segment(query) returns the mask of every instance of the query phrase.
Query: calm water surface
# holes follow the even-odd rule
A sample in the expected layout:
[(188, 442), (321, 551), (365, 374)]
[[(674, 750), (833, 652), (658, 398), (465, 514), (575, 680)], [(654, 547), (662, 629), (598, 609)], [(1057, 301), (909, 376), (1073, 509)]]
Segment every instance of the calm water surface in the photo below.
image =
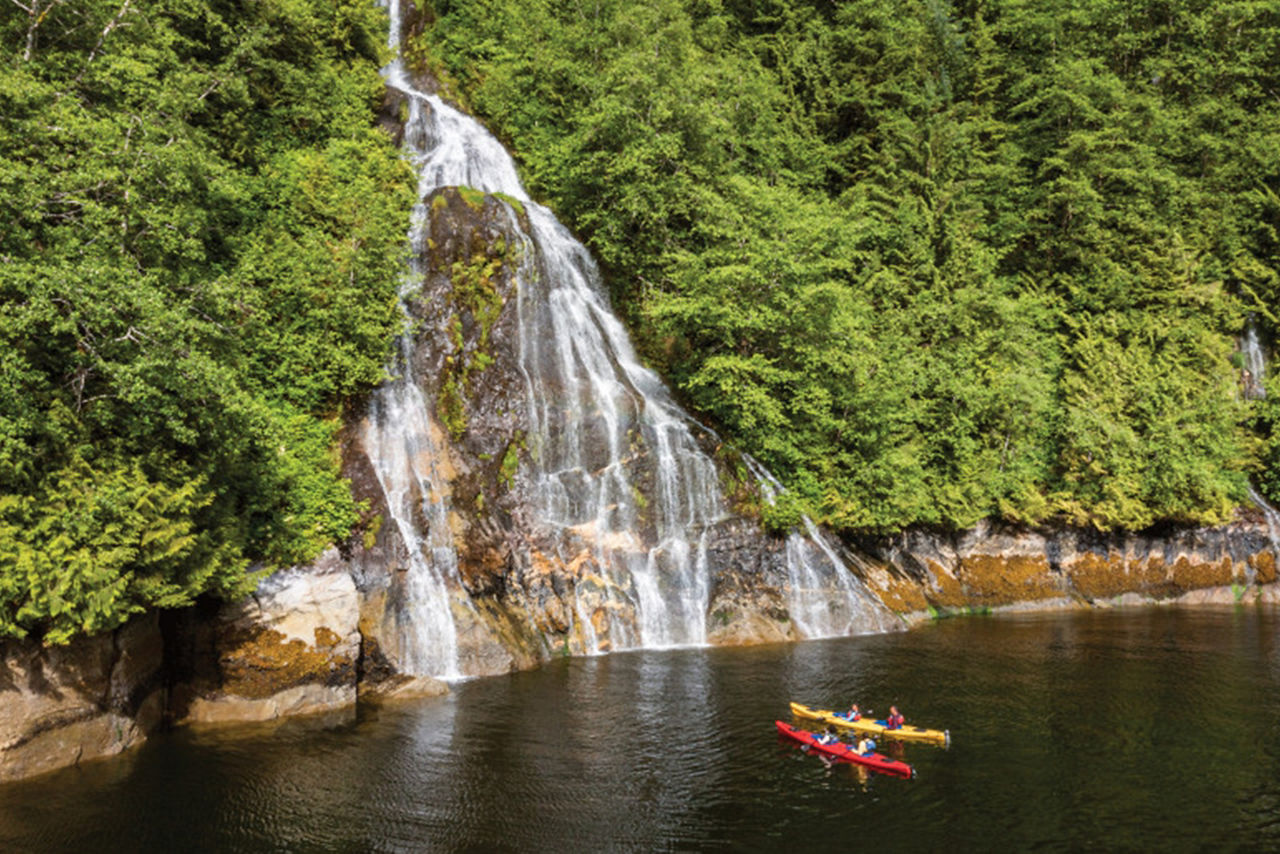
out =
[[(754, 648), (651, 652), (559, 661), (538, 671), (463, 683), (449, 697), (363, 714), (356, 721), (313, 720), (160, 736), (127, 756), (0, 788), (0, 851), (536, 851), (1115, 850), (1280, 850), (1280, 652), (1275, 611), (1247, 609), (1128, 610), (1099, 613), (991, 617), (944, 621), (905, 634)], [(951, 728), (950, 750), (908, 744), (901, 757), (917, 766), (915, 781), (863, 775), (849, 765), (830, 767), (777, 737), (773, 725), (791, 699), (826, 706), (855, 699), (881, 713), (896, 702), (912, 723)]]

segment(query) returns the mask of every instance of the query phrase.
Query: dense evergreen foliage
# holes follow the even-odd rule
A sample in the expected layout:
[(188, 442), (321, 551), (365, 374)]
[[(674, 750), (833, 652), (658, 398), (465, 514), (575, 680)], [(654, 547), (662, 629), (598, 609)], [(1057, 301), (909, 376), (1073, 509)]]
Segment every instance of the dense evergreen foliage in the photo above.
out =
[(338, 472), (332, 444), (342, 402), (378, 381), (399, 319), (395, 298), (412, 179), (386, 135), (373, 127), (383, 90), (378, 72), (386, 15), (362, 0), (11, 0), (0, 14), (0, 38), (6, 58), (0, 72), (0, 637), (33, 633), (51, 642), (112, 627), (146, 607), (183, 605), (202, 593), (242, 595), (254, 578), (248, 568), (306, 560), (349, 532), (359, 511)]
[(1276, 403), (1243, 401), (1234, 342), (1251, 310), (1274, 332), (1280, 288), (1280, 6), (1261, 1), (1145, 0), (1091, 3), (1007, 0), (672, 0), (551, 3), (544, 0), (434, 1), (413, 53), (502, 136), (522, 160), (527, 181), (597, 252), (641, 345), (688, 401), (781, 475), (802, 508), (845, 531), (883, 531), (914, 523), (967, 526), (988, 515), (1031, 523), (1054, 518), (1106, 528), (1225, 520), (1255, 469), (1273, 497), (1280, 497)]
[[(1269, 336), (1280, 326), (1280, 7), (1259, 0), (1075, 3), (771, 0), (434, 1), (409, 52), (489, 122), (521, 158), (528, 182), (596, 251), (641, 347), (690, 404), (781, 475), (792, 493), (772, 516), (781, 525), (802, 509), (848, 533), (923, 523), (961, 528), (990, 515), (1030, 523), (1056, 518), (1106, 528), (1225, 520), (1251, 478), (1280, 499), (1280, 398), (1242, 400), (1236, 338), (1251, 311)], [(304, 561), (349, 532), (358, 514), (332, 451), (343, 403), (381, 379), (388, 343), (401, 322), (394, 303), (412, 178), (375, 124), (386, 14), (361, 0), (8, 0), (0, 21), (0, 509), (0, 637), (34, 634), (50, 642), (113, 627), (136, 611), (245, 592), (254, 567)]]

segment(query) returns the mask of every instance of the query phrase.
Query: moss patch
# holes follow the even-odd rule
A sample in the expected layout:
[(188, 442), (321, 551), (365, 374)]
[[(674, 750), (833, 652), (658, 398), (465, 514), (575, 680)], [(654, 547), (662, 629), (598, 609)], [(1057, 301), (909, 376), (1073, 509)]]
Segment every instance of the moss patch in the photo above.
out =
[(927, 610), (930, 606), (923, 589), (919, 583), (912, 579), (902, 578), (892, 578), (884, 589), (876, 590), (877, 594), (886, 607), (898, 614), (907, 614)]
[(466, 204), (474, 209), (478, 210), (483, 207), (485, 199), (485, 191), (466, 186), (458, 186), (457, 189), (459, 195)]
[(383, 518), (381, 514), (375, 514), (366, 524), (362, 540), (364, 548), (367, 550), (373, 549), (376, 543), (376, 539), (383, 523)]
[(958, 578), (942, 565), (934, 561), (928, 561), (927, 567), (933, 584), (925, 590), (925, 595), (930, 602), (942, 608), (961, 608), (968, 604), (968, 596), (964, 586)]
[(512, 208), (518, 216), (524, 217), (525, 213), (525, 209), (523, 204), (520, 200), (506, 194), (496, 192), (491, 195), (504, 202)]
[(1019, 555), (1010, 556), (974, 555), (961, 560), (957, 576), (969, 591), (969, 600), (982, 605), (1003, 605), (1061, 597), (1063, 591), (1051, 576), (1047, 558), (1042, 555), (1027, 556)]
[(1250, 564), (1254, 571), (1257, 583), (1262, 584), (1274, 583), (1277, 579), (1276, 559), (1273, 552), (1268, 551), (1256, 554), (1250, 558)]
[(1081, 595), (1091, 600), (1112, 598), (1134, 589), (1123, 555), (1113, 553), (1104, 557), (1087, 551), (1069, 565), (1068, 576), (1076, 591)]
[[(453, 351), (446, 356), (438, 400), (438, 409), (443, 423), (453, 439), (460, 439), (467, 429), (465, 400), (474, 377), (493, 363), (493, 356), (488, 352), (491, 334), (506, 302), (495, 281), (511, 261), (514, 251), (504, 238), (498, 237), (468, 259), (457, 261), (450, 265), (450, 314), (444, 328)], [(467, 201), (466, 188), (459, 188), (460, 195)], [(468, 328), (471, 334), (471, 341), (466, 340)]]
[(1203, 563), (1194, 563), (1184, 556), (1180, 556), (1171, 567), (1171, 581), (1177, 587), (1183, 590), (1188, 590), (1230, 585), (1234, 581), (1233, 565), (1231, 559), (1225, 555), (1217, 564)]
[(298, 638), (287, 640), (283, 634), (269, 628), (245, 636), (220, 657), (223, 676), (223, 691), (253, 700), (268, 697), (288, 688), (307, 683), (336, 684), (346, 680), (354, 681), (354, 663), (349, 656), (334, 654), (342, 638), (326, 626), (315, 629), (315, 644), (310, 646)]
[(517, 431), (516, 435), (508, 444), (500, 465), (498, 476), (503, 487), (508, 489), (512, 486), (519, 463), (519, 451), (525, 448), (525, 439), (523, 431)]

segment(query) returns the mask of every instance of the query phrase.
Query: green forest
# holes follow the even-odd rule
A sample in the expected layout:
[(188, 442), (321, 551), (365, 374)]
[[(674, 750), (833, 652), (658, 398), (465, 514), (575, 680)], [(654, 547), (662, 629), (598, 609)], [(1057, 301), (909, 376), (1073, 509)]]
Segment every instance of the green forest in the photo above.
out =
[[(986, 518), (1129, 529), (1227, 521), (1252, 481), (1280, 500), (1280, 402), (1244, 399), (1237, 340), (1250, 316), (1268, 339), (1280, 322), (1280, 7), (1268, 2), (824, 2), (800, 0), (468, 0), (426, 0), (405, 54), (511, 147), (528, 187), (592, 248), (640, 350), (693, 412), (772, 469), (790, 490), (766, 520), (781, 529), (805, 512), (845, 535), (888, 533), (913, 524), (961, 529)], [(135, 612), (245, 594), (263, 570), (308, 560), (349, 535), (361, 512), (340, 475), (335, 442), (343, 417), (381, 379), (402, 318), (396, 306), (414, 181), (379, 122), (387, 12), (364, 0), (8, 0), (0, 20), (0, 442), (0, 635), (56, 642), (117, 626)]]
[(991, 517), (1032, 524), (1053, 520), (1108, 529), (1225, 521), (1245, 498), (1250, 477), (1280, 498), (1276, 403), (1243, 401), (1237, 340), (1252, 312), (1266, 335), (1274, 331), (1280, 287), (1280, 6), (1270, 2), (1005, 0), (685, 0), (549, 2), (542, 0), (434, 1), (414, 42), (414, 59), (506, 142), (521, 161), (526, 181), (595, 252), (641, 349), (690, 407), (771, 468), (791, 490), (772, 521), (785, 526), (801, 509), (844, 533), (891, 531), (915, 524), (959, 529)]
[(11, 0), (0, 15), (5, 61), (0, 77), (0, 637), (34, 634), (49, 643), (112, 628), (142, 609), (188, 605), (201, 592), (235, 598), (251, 590), (261, 570), (306, 560), (349, 533), (359, 512), (340, 475), (334, 442), (344, 402), (382, 380), (390, 342), (401, 327), (396, 297), (412, 190), (412, 174), (375, 121), (384, 92), (378, 69), (386, 41), (386, 14), (362, 0), (145, 0)]

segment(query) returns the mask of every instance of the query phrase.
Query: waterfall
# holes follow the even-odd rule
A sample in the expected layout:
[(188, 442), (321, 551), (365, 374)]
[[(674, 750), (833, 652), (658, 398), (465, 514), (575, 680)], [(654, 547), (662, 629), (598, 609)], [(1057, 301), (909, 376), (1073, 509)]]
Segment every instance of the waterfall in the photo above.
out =
[[(711, 526), (727, 517), (714, 464), (699, 448), (682, 411), (675, 406), (658, 377), (640, 364), (624, 329), (607, 305), (596, 266), (588, 253), (545, 208), (527, 201), (536, 261), (521, 271), (518, 295), (522, 369), (526, 380), (532, 443), (533, 481), (532, 502), (535, 516), (566, 553), (588, 548), (605, 582), (597, 608), (635, 610), (634, 626), (625, 620), (611, 621), (614, 648), (682, 645), (704, 643), (710, 588), (707, 564), (707, 534)], [(516, 197), (519, 187), (504, 187), (503, 191)]]
[[(1240, 347), (1243, 358), (1242, 385), (1245, 400), (1256, 400), (1265, 398), (1266, 394), (1264, 383), (1266, 366), (1265, 356), (1258, 331), (1255, 314), (1249, 313)], [(1280, 560), (1280, 514), (1250, 483), (1248, 490), (1249, 498), (1262, 512), (1266, 522), (1274, 556)], [(1255, 572), (1251, 566), (1246, 569), (1246, 584), (1253, 584)]]
[[(574, 578), (567, 596), (578, 650), (592, 654), (614, 649), (706, 644), (711, 585), (708, 548), (715, 526), (730, 518), (714, 462), (698, 444), (690, 418), (675, 404), (659, 377), (642, 365), (624, 328), (609, 307), (596, 263), (548, 209), (528, 198), (509, 153), (477, 121), (413, 86), (398, 56), (383, 72), (389, 86), (407, 97), (404, 152), (418, 174), (418, 198), (410, 235), (414, 261), (411, 282), (421, 282), (428, 212), (422, 200), (441, 187), (467, 186), (519, 202), (508, 207), (513, 222), (526, 221), (514, 270), (519, 351), (528, 429), (517, 489), (529, 517), (528, 546), (548, 552)], [(394, 521), (410, 553), (406, 643), (414, 672), (458, 673), (458, 637), (451, 617), (472, 607), (460, 580), (450, 524), (448, 477), (432, 403), (413, 380), (413, 337), (401, 338), (396, 380), (376, 394), (364, 443), (375, 464)], [(805, 519), (810, 539), (793, 532), (786, 547), (793, 615), (806, 638), (883, 629), (884, 610), (843, 566), (812, 523)], [(398, 54), (401, 12), (398, 0), (390, 0), (391, 48)]]
[(407, 550), (405, 617), (401, 624), (402, 648), (406, 651), (401, 666), (406, 673), (454, 678), (461, 676), (458, 658), (457, 630), (452, 613), (452, 599), (467, 600), (457, 575), (457, 559), (448, 522), (450, 512), (435, 423), (412, 371), (414, 339), (408, 331), (399, 340), (398, 376), (374, 393), (362, 438), (368, 458), (373, 462), (391, 518)]
[[(528, 398), (533, 517), (566, 561), (588, 552), (594, 578), (580, 579), (575, 591), (578, 626), (586, 652), (602, 651), (592, 618), (621, 615), (609, 621), (612, 649), (704, 644), (710, 589), (707, 556), (708, 527), (726, 518), (714, 463), (699, 449), (683, 412), (671, 401), (659, 377), (641, 365), (625, 331), (604, 298), (599, 273), (587, 250), (543, 207), (528, 199), (509, 154), (479, 123), (433, 96), (413, 89), (398, 57), (385, 71), (387, 82), (409, 98), (404, 145), (419, 177), (419, 199), (442, 187), (467, 186), (517, 199), (528, 212), (530, 234), (517, 277), (521, 362)], [(444, 543), (429, 543), (423, 593), (440, 594), (456, 579), (456, 553), (450, 560)], [(441, 488), (421, 489), (428, 518), (440, 518), (428, 528), (447, 537), (447, 500)], [(434, 422), (420, 394), (394, 409), (412, 432)], [(415, 442), (425, 459), (438, 457), (427, 428)], [(400, 4), (391, 0), (391, 48), (398, 48)], [(420, 206), (411, 240), (418, 256), (426, 213)], [(446, 609), (419, 603), (432, 620)], [(406, 371), (391, 389), (412, 384)], [(411, 453), (404, 453), (401, 460), (416, 464)], [(397, 512), (396, 524), (409, 529)]]
[[(1272, 555), (1280, 561), (1280, 514), (1252, 485), (1248, 486), (1248, 492), (1250, 499), (1262, 512), (1268, 528), (1268, 533), (1272, 548)], [(1255, 579), (1255, 573), (1252, 566), (1248, 566), (1246, 570), (1246, 584), (1253, 584)]]
[(1261, 343), (1254, 314), (1250, 313), (1247, 320), (1243, 337), (1240, 343), (1240, 350), (1244, 359), (1242, 381), (1244, 399), (1262, 399), (1266, 395), (1264, 383), (1265, 371), (1265, 356)]
[[(884, 631), (892, 627), (893, 617), (872, 593), (848, 570), (812, 520), (804, 515), (801, 522), (808, 537), (795, 530), (789, 533), (786, 542), (787, 592), (788, 612), (804, 638), (843, 636)], [(783, 487), (758, 461), (744, 454), (748, 468), (759, 484), (766, 501), (773, 504)]]

